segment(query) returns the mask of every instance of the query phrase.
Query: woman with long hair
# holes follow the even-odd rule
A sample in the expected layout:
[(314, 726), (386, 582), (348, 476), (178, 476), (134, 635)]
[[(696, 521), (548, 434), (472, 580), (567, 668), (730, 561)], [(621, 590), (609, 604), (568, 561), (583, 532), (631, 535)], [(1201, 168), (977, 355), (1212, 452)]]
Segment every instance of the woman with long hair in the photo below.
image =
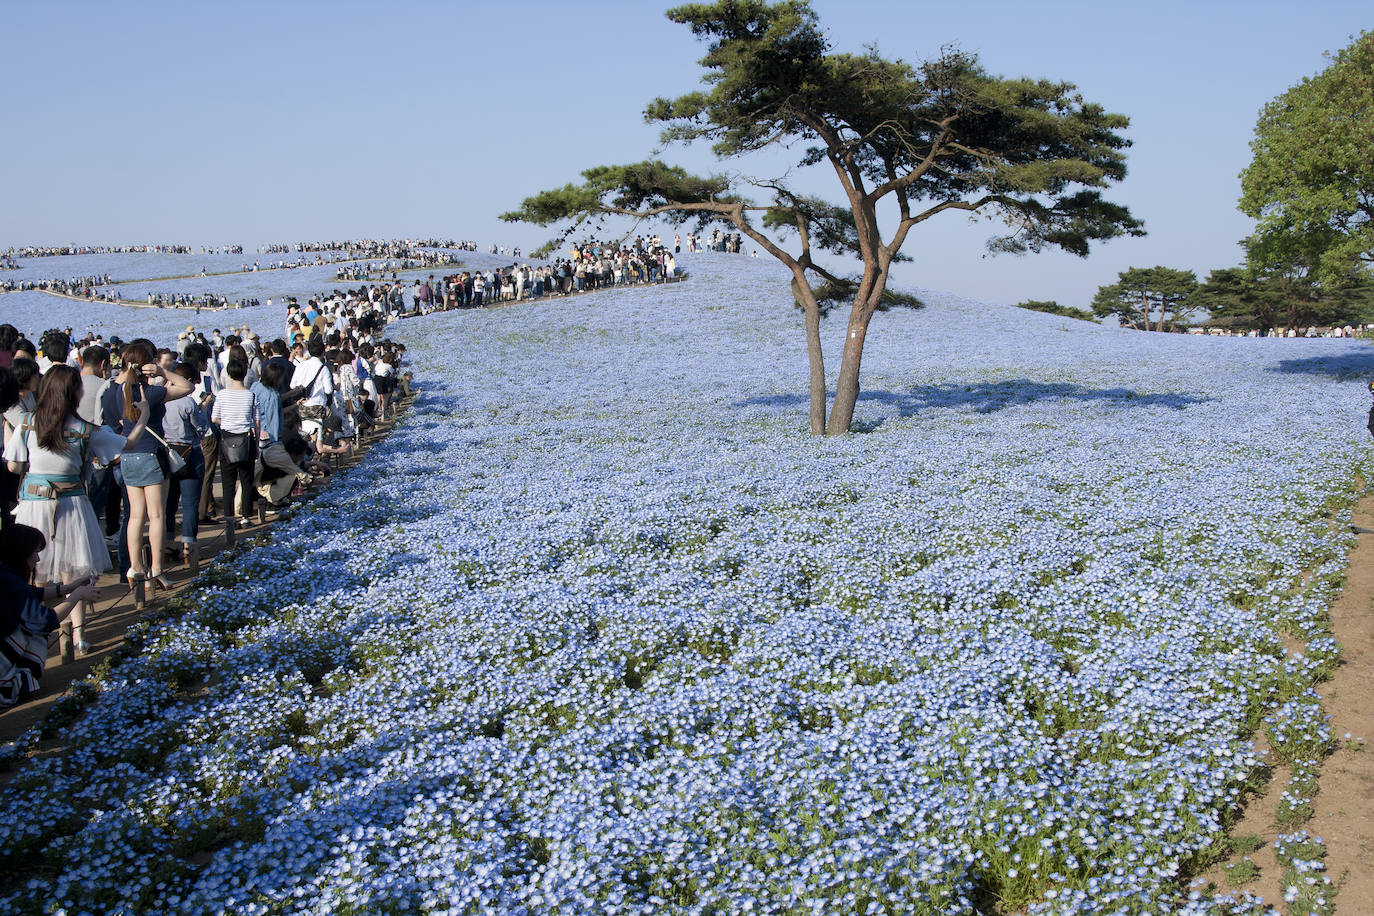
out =
[[(108, 463), (139, 441), (147, 424), (147, 410), (140, 404), (134, 428), (128, 438), (80, 419), (78, 411), (83, 388), (79, 372), (68, 365), (55, 365), (41, 378), (35, 411), (27, 415), (3, 452), (11, 471), (23, 474), (14, 521), (38, 530), (47, 540), (33, 571), (37, 582), (60, 583), (91, 579), (110, 568), (109, 553), (85, 488), (85, 469), (94, 458)], [(79, 652), (87, 651), (83, 636), (84, 606), (72, 611), (73, 637)]]
[[(105, 422), (130, 439), (139, 418), (134, 406), (140, 402), (148, 404), (146, 426), (158, 435), (135, 439), (121, 457), (119, 468), (127, 502), (125, 514), (126, 528), (121, 553), (121, 569), (128, 558), (127, 577), (131, 583), (151, 577), (164, 587), (172, 585), (162, 572), (165, 540), (164, 511), (170, 464), (166, 449), (157, 437), (165, 437), (163, 426), (165, 403), (189, 395), (193, 389), (191, 383), (175, 373), (165, 372), (154, 360), (156, 349), (150, 340), (139, 338), (126, 343), (121, 350), (122, 370), (106, 393), (103, 403)], [(151, 550), (151, 569), (142, 569), (141, 545), (146, 522)], [(151, 384), (150, 379), (162, 379), (162, 385)]]

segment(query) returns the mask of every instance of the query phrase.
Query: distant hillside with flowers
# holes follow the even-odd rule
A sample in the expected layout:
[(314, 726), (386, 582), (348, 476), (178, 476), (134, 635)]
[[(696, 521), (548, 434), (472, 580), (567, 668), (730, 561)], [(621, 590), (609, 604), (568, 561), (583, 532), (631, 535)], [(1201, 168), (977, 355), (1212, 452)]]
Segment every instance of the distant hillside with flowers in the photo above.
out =
[[(1265, 912), (1254, 898), (1187, 897), (1182, 877), (1216, 854), (1236, 805), (1260, 775), (1254, 735), (1263, 730), (1278, 755), (1311, 756), (1328, 737), (1313, 686), (1336, 658), (1323, 616), (1344, 571), (1355, 474), (1374, 472), (1364, 414), (1374, 353), (1361, 341), (1204, 338), (1127, 332), (923, 290), (924, 308), (879, 314), (869, 334), (855, 435), (821, 439), (808, 436), (804, 332), (780, 268), (745, 256), (684, 255), (687, 283), (408, 320), (397, 327), (423, 395), (394, 433), (267, 543), (220, 563), (181, 619), (145, 634), (143, 653), (107, 675), (91, 708), (65, 732), (63, 752), (21, 762), (2, 791), (0, 910), (8, 912), (320, 913), (1129, 912)], [(826, 324), (832, 353), (844, 323)]]

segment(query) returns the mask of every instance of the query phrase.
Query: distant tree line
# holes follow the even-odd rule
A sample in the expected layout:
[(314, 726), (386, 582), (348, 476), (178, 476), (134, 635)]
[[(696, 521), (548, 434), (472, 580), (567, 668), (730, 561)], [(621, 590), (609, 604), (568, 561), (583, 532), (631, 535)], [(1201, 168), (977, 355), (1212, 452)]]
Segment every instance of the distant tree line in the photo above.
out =
[(1330, 65), (1314, 77), (1306, 78), (1266, 105), (1259, 117), (1251, 145), (1253, 161), (1241, 174), (1242, 190), (1239, 208), (1257, 221), (1255, 232), (1240, 243), (1246, 255), (1241, 265), (1213, 270), (1202, 283), (1193, 272), (1160, 266), (1122, 270), (1115, 283), (1100, 287), (1091, 305), (1094, 317), (1115, 317), (1122, 326), (1153, 331), (1182, 331), (1205, 312), (1204, 326), (1239, 331), (1374, 324), (1374, 83), (1374, 32), (1365, 32), (1346, 48), (1329, 57)]

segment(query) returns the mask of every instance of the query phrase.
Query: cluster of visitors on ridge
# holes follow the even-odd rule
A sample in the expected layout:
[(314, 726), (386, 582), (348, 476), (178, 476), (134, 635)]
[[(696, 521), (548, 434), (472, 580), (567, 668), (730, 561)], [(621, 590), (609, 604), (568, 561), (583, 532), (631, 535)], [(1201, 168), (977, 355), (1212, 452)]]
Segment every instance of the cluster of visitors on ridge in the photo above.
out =
[(262, 253), (320, 252), (346, 253), (357, 259), (376, 258), (401, 258), (417, 256), (420, 249), (443, 248), (476, 251), (476, 242), (430, 239), (379, 240), (375, 239), (358, 240), (335, 240), (319, 242), (299, 242), (291, 244), (274, 244), (263, 246), (258, 250)]
[[(247, 297), (234, 301), (225, 296), (207, 292), (199, 294), (165, 293), (148, 292), (147, 297), (147, 304), (157, 307), (163, 307), (218, 310), (238, 308), (256, 307), (262, 303), (255, 297)], [(115, 293), (108, 293), (112, 298)], [(103, 294), (109, 291), (99, 291)]]
[(404, 258), (348, 265), (338, 268), (335, 276), (336, 280), (357, 282), (376, 276), (383, 276), (389, 272), (395, 281), (397, 272), (418, 269), (455, 265), (460, 263), (459, 259), (449, 251), (422, 251), (417, 256)]
[(1311, 326), (1306, 328), (1283, 329), (1270, 327), (1265, 333), (1255, 329), (1239, 331), (1227, 328), (1191, 328), (1186, 332), (1192, 335), (1252, 337), (1292, 338), (1349, 338), (1374, 334), (1374, 324), (1362, 324), (1328, 327)]
[(132, 584), (143, 580), (167, 588), (166, 563), (187, 559), (204, 523), (216, 521), (212, 485), (217, 468), (220, 473), (220, 508), (229, 524), (245, 525), (260, 498), (275, 510), (329, 469), (318, 458), (350, 450), (359, 433), (377, 424), (390, 399), (409, 396), (409, 374), (400, 370), (404, 347), (381, 338), (386, 319), (370, 310), (329, 304), (289, 342), (284, 337), (265, 342), (249, 329), (205, 335), (188, 326), (171, 348), (143, 338), (127, 341), (88, 334), (78, 342), (69, 329), (49, 329), (34, 344), (11, 325), (0, 325), (0, 408), (3, 412), (4, 458), (0, 477), (0, 708), (18, 703), (38, 690), (51, 632), (70, 616), (76, 652), (89, 651), (84, 630), (97, 576), (116, 567)]
[[(77, 255), (139, 253), (193, 254), (192, 246), (180, 245), (137, 245), (135, 246), (22, 246), (8, 249), (6, 254), (14, 257), (25, 258)], [(226, 246), (219, 249), (209, 249), (209, 251), (221, 250), (230, 253), (242, 253), (242, 246)], [(208, 253), (206, 249), (201, 249), (201, 253)]]
[(88, 297), (96, 287), (108, 285), (113, 281), (109, 274), (102, 274), (60, 280), (52, 279), (33, 280), (29, 279), (19, 281), (9, 280), (0, 283), (0, 288), (6, 292), (39, 290)]
[[(726, 233), (717, 228), (712, 231), (709, 241), (704, 241), (700, 235), (691, 234), (687, 236), (689, 254), (705, 250), (729, 253), (742, 253), (742, 235), (738, 232)], [(675, 251), (681, 251), (681, 236), (675, 236)]]

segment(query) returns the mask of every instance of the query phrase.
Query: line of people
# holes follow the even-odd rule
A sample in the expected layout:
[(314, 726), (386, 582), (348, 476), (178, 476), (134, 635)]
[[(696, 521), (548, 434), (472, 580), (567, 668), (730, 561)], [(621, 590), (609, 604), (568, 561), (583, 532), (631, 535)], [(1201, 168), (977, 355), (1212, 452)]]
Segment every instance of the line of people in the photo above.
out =
[(448, 251), (423, 251), (412, 257), (382, 261), (353, 264), (339, 268), (336, 272), (336, 280), (355, 282), (364, 280), (375, 275), (383, 275), (390, 272), (394, 281), (397, 272), (434, 267), (439, 267), (459, 264), (460, 260)]
[(107, 274), (63, 279), (28, 279), (19, 281), (9, 280), (0, 283), (0, 288), (7, 292), (40, 290), (62, 293), (67, 295), (90, 296), (94, 288), (110, 284), (113, 279)]
[[(70, 246), (21, 246), (9, 248), (5, 254), (20, 258), (28, 258), (78, 255), (132, 253), (149, 253), (188, 254), (193, 253), (192, 247), (184, 245), (90, 246)], [(242, 246), (229, 246), (225, 250), (237, 249), (237, 253), (242, 251)]]
[(410, 394), (410, 375), (399, 371), (403, 348), (345, 320), (344, 329), (306, 336), (293, 346), (279, 338), (260, 346), (256, 335), (183, 333), (175, 351), (142, 338), (124, 342), (91, 336), (75, 343), (66, 329), (44, 332), (37, 347), (10, 325), (0, 325), (0, 406), (4, 419), (4, 462), (0, 472), (0, 689), (0, 707), (19, 702), (37, 689), (49, 633), (68, 616), (77, 653), (88, 651), (84, 628), (96, 576), (115, 568), (131, 582), (146, 581), (167, 588), (166, 562), (186, 560), (203, 523), (216, 521), (212, 485), (217, 468), (220, 476), (220, 508), (229, 524), (246, 525), (261, 498), (275, 512), (329, 468), (322, 458), (352, 450), (359, 432), (378, 423), (389, 399)]
[(350, 259), (365, 259), (378, 258), (385, 259), (418, 257), (423, 249), (445, 248), (476, 251), (476, 242), (432, 239), (399, 239), (387, 240), (365, 239), (361, 240), (334, 240), (319, 242), (300, 242), (289, 244), (272, 244), (263, 246), (258, 250), (262, 253), (318, 252), (346, 253)]

